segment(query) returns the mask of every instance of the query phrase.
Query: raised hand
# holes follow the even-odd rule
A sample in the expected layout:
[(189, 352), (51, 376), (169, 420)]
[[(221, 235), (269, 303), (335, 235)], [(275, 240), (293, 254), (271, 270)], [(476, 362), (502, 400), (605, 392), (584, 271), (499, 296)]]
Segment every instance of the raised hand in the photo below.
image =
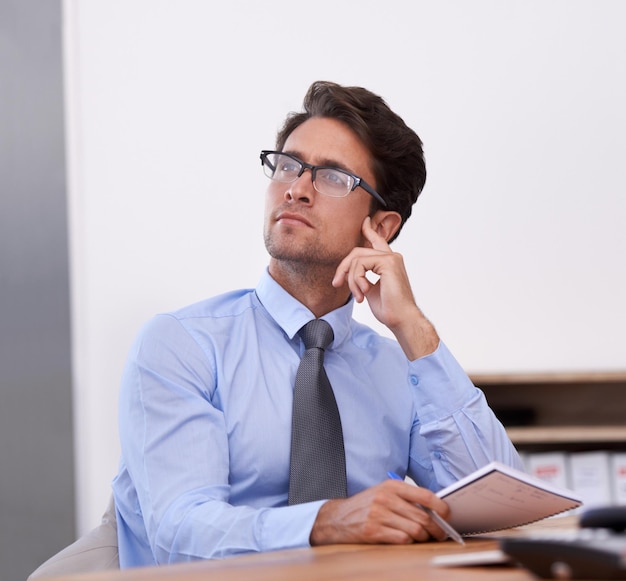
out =
[[(376, 318), (393, 332), (409, 359), (413, 359), (433, 352), (437, 347), (439, 339), (433, 327), (416, 304), (402, 255), (393, 251), (385, 239), (372, 226), (371, 218), (367, 217), (362, 224), (362, 232), (368, 246), (354, 248), (341, 262), (336, 270), (332, 283), (335, 288), (347, 284), (356, 301), (360, 303), (367, 299), (369, 307)], [(366, 276), (368, 272), (374, 273), (378, 279), (373, 282)]]

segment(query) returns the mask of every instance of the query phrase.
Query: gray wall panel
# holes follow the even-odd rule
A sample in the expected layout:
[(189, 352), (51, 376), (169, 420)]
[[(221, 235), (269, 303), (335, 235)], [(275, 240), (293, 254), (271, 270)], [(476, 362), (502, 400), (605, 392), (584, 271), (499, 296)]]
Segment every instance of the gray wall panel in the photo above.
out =
[(73, 461), (70, 321), (63, 103), (61, 2), (45, 0), (0, 0), (0, 530), (0, 578), (8, 581), (23, 579), (44, 560), (74, 539), (74, 474)]

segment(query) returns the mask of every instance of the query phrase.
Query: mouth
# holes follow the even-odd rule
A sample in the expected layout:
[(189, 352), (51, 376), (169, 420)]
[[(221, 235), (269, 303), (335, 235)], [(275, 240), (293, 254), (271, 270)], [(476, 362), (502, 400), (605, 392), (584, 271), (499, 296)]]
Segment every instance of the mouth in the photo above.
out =
[(277, 215), (276, 220), (277, 224), (301, 226), (313, 227), (311, 223), (303, 216), (301, 214), (290, 212), (282, 212)]

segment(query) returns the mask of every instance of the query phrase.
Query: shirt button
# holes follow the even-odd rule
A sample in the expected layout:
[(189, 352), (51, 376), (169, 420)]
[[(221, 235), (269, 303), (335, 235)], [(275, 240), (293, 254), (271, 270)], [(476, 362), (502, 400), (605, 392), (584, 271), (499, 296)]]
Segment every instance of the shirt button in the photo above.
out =
[(419, 381), (418, 377), (415, 375), (410, 375), (410, 380), (411, 384), (415, 386), (418, 385)]

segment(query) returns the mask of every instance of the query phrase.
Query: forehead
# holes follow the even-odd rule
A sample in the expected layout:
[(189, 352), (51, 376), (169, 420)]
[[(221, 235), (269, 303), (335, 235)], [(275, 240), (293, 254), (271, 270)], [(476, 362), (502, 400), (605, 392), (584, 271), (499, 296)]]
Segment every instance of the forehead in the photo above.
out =
[(284, 144), (283, 150), (298, 156), (308, 163), (319, 165), (335, 165), (349, 170), (359, 175), (368, 181), (368, 177), (372, 180), (371, 165), (371, 155), (356, 133), (343, 123), (337, 120), (328, 118), (313, 117), (304, 122), (291, 133)]

